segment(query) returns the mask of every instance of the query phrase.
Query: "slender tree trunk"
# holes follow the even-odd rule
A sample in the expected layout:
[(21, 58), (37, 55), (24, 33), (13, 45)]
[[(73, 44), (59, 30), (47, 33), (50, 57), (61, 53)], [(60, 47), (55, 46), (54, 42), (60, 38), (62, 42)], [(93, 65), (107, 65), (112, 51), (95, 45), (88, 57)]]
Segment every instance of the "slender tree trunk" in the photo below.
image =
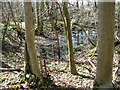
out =
[(37, 56), (36, 49), (35, 51), (34, 37), (34, 29), (35, 31), (34, 22), (33, 9), (31, 3), (32, 2), (24, 2), (25, 16), (25, 21), (26, 33), (25, 31), (26, 37), (26, 41), (28, 53), (30, 58), (30, 63), (29, 61), (30, 64), (32, 73), (36, 75), (37, 77), (41, 77), (41, 75), (38, 61)]
[[(77, 7), (77, 13), (79, 10), (79, 4), (78, 0), (77, 1), (76, 3)], [(78, 20), (79, 17), (77, 15), (75, 23), (78, 24), (79, 22), (79, 18)]]
[(78, 8), (79, 8), (79, 4), (78, 0), (77, 1), (76, 3), (77, 7)]
[[(43, 34), (43, 17), (40, 17), (40, 26), (39, 24), (40, 28), (41, 29), (39, 29), (41, 34), (42, 32)], [(40, 11), (41, 16), (44, 9), (44, 0), (41, 0)]]
[(97, 69), (96, 78), (94, 84), (94, 88), (111, 88), (113, 87), (112, 82), (112, 73), (113, 59), (114, 43), (114, 31), (115, 21), (114, 23), (115, 17), (114, 19), (115, 15), (115, 3), (113, 2), (98, 2), (98, 54), (97, 65)]
[(37, 16), (37, 28), (39, 32), (40, 30), (40, 15), (39, 4), (38, 0), (35, 1), (37, 1), (36, 4)]
[(67, 42), (68, 46), (69, 58), (70, 69), (72, 74), (77, 74), (77, 72), (74, 59), (73, 46), (72, 41), (72, 37), (71, 26), (70, 17), (67, 7), (67, 2), (64, 2), (63, 9), (66, 19), (67, 25), (65, 29), (67, 34)]
[(58, 8), (56, 8), (54, 12), (55, 12), (55, 24), (57, 28), (58, 15), (57, 12), (58, 14)]
[(95, 9), (96, 7), (97, 9), (97, 5), (96, 0), (94, 0)]
[(50, 20), (51, 18), (51, 22), (53, 25), (54, 29), (56, 33), (57, 38), (58, 50), (58, 56), (60, 60), (60, 47), (59, 40), (58, 33), (56, 29), (56, 26), (53, 19), (52, 14), (53, 7), (53, 3), (52, 1), (51, 9), (49, 14)]
[(77, 45), (79, 45), (79, 36), (80, 38), (79, 32), (81, 31), (78, 31), (77, 36)]
[(120, 28), (120, 2), (118, 2), (118, 28)]

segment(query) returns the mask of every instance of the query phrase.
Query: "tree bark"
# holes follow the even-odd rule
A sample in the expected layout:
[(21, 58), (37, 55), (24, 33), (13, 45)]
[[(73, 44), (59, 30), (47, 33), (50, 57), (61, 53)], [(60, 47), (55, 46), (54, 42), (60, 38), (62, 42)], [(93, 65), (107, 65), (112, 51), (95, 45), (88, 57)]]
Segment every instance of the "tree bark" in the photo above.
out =
[(69, 62), (70, 66), (71, 74), (77, 74), (77, 72), (74, 59), (73, 47), (72, 38), (71, 26), (70, 17), (67, 7), (67, 2), (64, 2), (63, 9), (64, 13), (66, 18), (67, 26), (65, 29), (67, 33), (67, 42), (68, 46), (69, 58)]
[(39, 32), (40, 30), (40, 13), (38, 12), (40, 12), (39, 8), (39, 4), (38, 0), (35, 1), (37, 1), (36, 4), (37, 16), (37, 28)]
[(37, 56), (37, 54), (35, 49), (34, 38), (35, 38), (34, 34), (35, 36), (34, 31), (35, 27), (34, 26), (34, 22), (33, 9), (31, 3), (32, 2), (24, 2), (25, 16), (25, 24), (26, 30), (25, 35), (26, 33), (26, 38), (27, 48), (30, 59), (30, 64), (32, 73), (36, 75), (38, 77), (42, 76), (41, 75), (38, 61)]
[(97, 69), (96, 78), (94, 84), (94, 88), (111, 88), (113, 87), (112, 82), (112, 71), (113, 59), (114, 43), (114, 31), (115, 21), (114, 23), (115, 17), (114, 19), (115, 15), (115, 3), (113, 2), (98, 2), (98, 54), (97, 65)]
[[(40, 28), (39, 26), (40, 33), (43, 33), (43, 17), (40, 17)], [(44, 0), (41, 0), (40, 10), (40, 14), (41, 16), (44, 8)]]
[(58, 33), (56, 29), (56, 26), (53, 19), (52, 14), (53, 7), (53, 3), (52, 1), (51, 9), (49, 14), (50, 20), (51, 18), (51, 22), (53, 25), (54, 29), (56, 33), (57, 38), (58, 50), (58, 56), (60, 60), (60, 47), (59, 40)]

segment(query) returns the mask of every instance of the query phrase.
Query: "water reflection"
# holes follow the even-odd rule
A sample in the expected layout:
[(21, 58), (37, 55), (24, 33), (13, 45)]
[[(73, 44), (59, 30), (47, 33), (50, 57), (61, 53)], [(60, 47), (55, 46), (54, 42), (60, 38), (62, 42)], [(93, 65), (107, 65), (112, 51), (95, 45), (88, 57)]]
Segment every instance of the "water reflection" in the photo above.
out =
[[(43, 48), (45, 49), (46, 53), (46, 55), (47, 57), (58, 58), (58, 51), (57, 44), (57, 40), (53, 40), (47, 39), (45, 37), (45, 39), (41, 41), (41, 40), (38, 42), (34, 42), (36, 43), (36, 47), (37, 53), (39, 56), (41, 51), (39, 50), (38, 51), (38, 45), (40, 48), (39, 49)], [(89, 43), (90, 42), (86, 39), (88, 38), (86, 37), (84, 32), (80, 30), (76, 30), (72, 31), (72, 34), (73, 46), (76, 46), (81, 44), (85, 45)], [(68, 48), (67, 47), (67, 43), (65, 33), (59, 33), (59, 39), (60, 47), (61, 59), (63, 56), (63, 58), (67, 56), (68, 52), (67, 53)], [(87, 36), (89, 36), (92, 42), (96, 40), (97, 38), (96, 31), (90, 31), (86, 30)]]

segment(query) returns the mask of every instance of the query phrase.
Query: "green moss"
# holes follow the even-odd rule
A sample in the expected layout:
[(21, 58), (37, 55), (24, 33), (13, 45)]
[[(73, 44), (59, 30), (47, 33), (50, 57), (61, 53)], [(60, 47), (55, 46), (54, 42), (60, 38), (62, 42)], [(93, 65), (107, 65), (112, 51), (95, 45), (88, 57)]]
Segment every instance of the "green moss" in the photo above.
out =
[(23, 79), (22, 77), (20, 80), (20, 83), (24, 83), (25, 81), (24, 77)]
[(82, 76), (78, 76), (78, 79), (82, 79), (83, 77)]
[(94, 52), (96, 49), (95, 47), (94, 49), (90, 50), (88, 54), (88, 56), (91, 56)]
[(73, 50), (77, 52), (77, 51), (81, 51), (81, 48), (79, 47), (73, 47)]
[(11, 81), (15, 79), (13, 77), (8, 80)]

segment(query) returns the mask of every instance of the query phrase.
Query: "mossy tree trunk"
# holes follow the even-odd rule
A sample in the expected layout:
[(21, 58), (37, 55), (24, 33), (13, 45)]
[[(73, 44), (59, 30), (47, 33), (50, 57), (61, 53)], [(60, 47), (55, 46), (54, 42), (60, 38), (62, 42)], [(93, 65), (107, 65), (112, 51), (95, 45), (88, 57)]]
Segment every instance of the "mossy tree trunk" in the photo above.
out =
[(96, 78), (94, 84), (94, 88), (111, 88), (113, 87), (112, 82), (112, 73), (113, 59), (114, 43), (114, 35), (115, 17), (114, 19), (115, 15), (115, 5), (114, 0), (112, 1), (114, 2), (98, 2), (98, 52), (97, 67)]
[(67, 7), (67, 2), (63, 2), (64, 5), (63, 6), (64, 16), (65, 14), (67, 24), (65, 30), (67, 38), (68, 50), (69, 55), (69, 59), (70, 69), (72, 74), (77, 74), (77, 72), (74, 59), (73, 46), (72, 42), (72, 38), (71, 25), (70, 17)]

